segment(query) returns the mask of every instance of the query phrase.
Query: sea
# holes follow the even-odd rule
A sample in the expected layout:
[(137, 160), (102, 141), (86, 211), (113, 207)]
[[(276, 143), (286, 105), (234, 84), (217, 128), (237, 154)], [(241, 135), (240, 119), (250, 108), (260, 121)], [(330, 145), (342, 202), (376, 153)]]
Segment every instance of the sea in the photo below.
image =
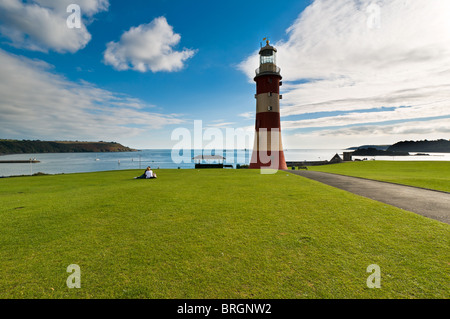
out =
[[(40, 163), (0, 163), (0, 177), (31, 175), (38, 173), (51, 174), (60, 174), (138, 169), (145, 169), (148, 165), (155, 169), (191, 169), (195, 168), (194, 156), (201, 155), (221, 155), (209, 150), (174, 151), (170, 149), (162, 149), (160, 150), (141, 150), (137, 152), (73, 153), (49, 153), (5, 155), (0, 157), (0, 161), (21, 161), (36, 160)], [(286, 149), (285, 154), (286, 161), (320, 161), (331, 160), (336, 153), (343, 157), (345, 150), (338, 149)], [(368, 160), (421, 161), (450, 161), (450, 153), (428, 153), (428, 156), (357, 156), (353, 159)], [(223, 155), (226, 159), (224, 163), (235, 168), (239, 165), (249, 165), (251, 157), (251, 150), (224, 150)]]

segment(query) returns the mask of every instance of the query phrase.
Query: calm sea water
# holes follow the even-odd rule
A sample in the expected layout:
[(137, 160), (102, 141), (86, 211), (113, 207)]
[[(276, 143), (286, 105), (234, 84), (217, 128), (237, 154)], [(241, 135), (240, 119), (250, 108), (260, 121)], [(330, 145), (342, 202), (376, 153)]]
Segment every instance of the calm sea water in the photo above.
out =
[[(192, 158), (203, 153), (199, 150), (193, 150), (188, 154), (172, 154), (172, 150), (143, 150), (139, 152), (109, 153), (62, 153), (40, 154), (23, 154), (0, 156), (0, 160), (22, 160), (37, 159), (41, 163), (29, 164), (0, 164), (0, 176), (29, 175), (39, 172), (50, 174), (89, 172), (136, 169), (143, 169), (149, 166), (155, 169), (191, 169), (196, 166)], [(344, 150), (328, 149), (329, 150), (305, 149), (285, 150), (285, 156), (287, 161), (318, 161), (329, 160), (337, 153), (342, 156)], [(383, 157), (384, 156), (374, 157), (354, 157), (358, 159), (366, 158), (370, 160), (425, 160), (450, 161), (450, 153), (444, 154), (430, 153), (431, 156)], [(251, 155), (251, 151), (247, 150), (229, 150), (222, 153), (226, 159), (225, 164), (231, 164), (234, 168), (238, 164), (249, 164)], [(208, 155), (215, 155), (215, 153), (210, 151), (204, 150), (203, 154)], [(185, 159), (184, 163), (178, 163), (177, 159)]]

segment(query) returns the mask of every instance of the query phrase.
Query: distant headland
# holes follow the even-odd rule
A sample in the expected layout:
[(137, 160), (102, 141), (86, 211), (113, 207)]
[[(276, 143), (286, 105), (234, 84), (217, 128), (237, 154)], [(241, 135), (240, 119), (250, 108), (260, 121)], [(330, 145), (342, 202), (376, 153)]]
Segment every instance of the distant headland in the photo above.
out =
[(370, 148), (360, 148), (356, 150), (353, 152), (353, 156), (409, 156), (410, 154), (409, 152), (397, 151), (382, 150), (374, 148), (368, 147)]
[(437, 140), (407, 141), (402, 141), (397, 143), (393, 145), (368, 145), (357, 147), (352, 147), (347, 150), (354, 150), (353, 155), (364, 156), (408, 156), (410, 152), (420, 152), (443, 153), (450, 153), (450, 140), (441, 139)]
[(51, 141), (29, 140), (14, 140), (0, 139), (0, 155), (17, 154), (49, 153), (58, 153), (93, 152), (135, 152), (136, 150), (122, 145), (116, 142), (106, 142), (102, 141), (96, 142), (68, 141)]
[(442, 139), (440, 140), (434, 140), (430, 141), (426, 140), (420, 141), (405, 141), (399, 142), (389, 147), (388, 150), (398, 152), (398, 151), (409, 152), (423, 152), (446, 153), (450, 153), (450, 141)]

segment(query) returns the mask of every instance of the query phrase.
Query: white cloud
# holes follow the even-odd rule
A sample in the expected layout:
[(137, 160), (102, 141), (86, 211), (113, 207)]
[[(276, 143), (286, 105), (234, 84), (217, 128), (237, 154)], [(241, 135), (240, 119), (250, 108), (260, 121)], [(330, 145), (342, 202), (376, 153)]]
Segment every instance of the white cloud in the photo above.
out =
[(66, 12), (67, 7), (71, 4), (75, 4), (79, 5), (82, 11), (82, 14), (88, 17), (92, 17), (99, 12), (103, 11), (107, 11), (109, 8), (109, 0), (59, 0), (33, 0), (37, 3), (44, 7), (50, 8), (54, 10), (59, 13), (62, 12)]
[(206, 127), (207, 128), (235, 128), (233, 127), (237, 124), (234, 122), (216, 122), (218, 123), (211, 124), (207, 124)]
[(294, 121), (283, 121), (283, 128), (287, 129), (304, 128), (313, 128), (326, 127), (345, 126), (357, 124), (378, 123), (388, 122), (393, 120), (397, 121), (413, 119), (423, 119), (440, 117), (444, 116), (448, 116), (447, 123), (450, 128), (450, 100), (433, 103), (425, 105), (420, 105), (402, 108), (397, 108), (392, 111), (364, 112), (356, 112), (342, 115), (332, 116), (326, 116), (315, 119), (311, 119)]
[[(282, 108), (282, 117), (321, 112), (343, 112), (348, 114), (337, 116), (325, 115), (321, 118), (312, 120), (287, 121), (283, 124), (289, 128), (341, 126), (397, 120), (407, 120), (450, 115), (450, 0), (352, 0), (346, 1), (324, 0), (315, 0), (287, 30), (288, 39), (274, 44), (278, 50), (278, 62), (284, 78)], [(367, 22), (371, 17), (366, 10), (374, 2), (380, 7), (380, 28), (369, 28)], [(240, 64), (240, 68), (252, 79), (258, 63), (256, 52)], [(365, 110), (387, 107), (392, 109), (379, 112), (369, 112)], [(425, 127), (427, 122), (421, 121), (416, 124)]]
[(450, 133), (450, 119), (436, 119), (438, 120), (422, 121), (424, 122), (419, 121), (405, 122), (401, 126), (395, 125), (369, 125), (352, 127), (335, 130), (326, 130), (319, 133), (320, 135), (325, 136), (332, 134), (338, 136), (345, 136), (359, 134), (367, 136), (373, 134), (381, 136), (397, 136), (402, 135), (406, 136), (411, 135), (421, 135), (423, 134), (432, 135), (437, 139), (442, 137)]
[(254, 119), (255, 117), (255, 113), (254, 111), (252, 112), (247, 112), (239, 114), (239, 116), (244, 118), (247, 119)]
[(32, 60), (5, 52), (0, 49), (0, 135), (5, 137), (16, 138), (20, 137), (46, 139), (110, 140), (127, 139), (141, 135), (152, 136), (151, 131), (161, 129), (168, 125), (179, 124), (184, 122), (177, 114), (164, 114), (153, 112), (152, 107), (141, 100), (118, 93), (104, 90), (86, 82), (75, 83), (51, 71), (53, 66), (38, 60)]
[[(11, 40), (11, 45), (29, 50), (46, 52), (50, 49), (60, 53), (67, 52), (75, 52), (85, 47), (91, 39), (91, 35), (86, 28), (85, 23), (81, 23), (81, 28), (75, 28), (71, 29), (67, 27), (67, 19), (71, 13), (66, 13), (67, 5), (74, 3), (72, 0), (36, 0), (27, 2), (23, 2), (19, 0), (2, 0), (0, 3), (0, 33)], [(90, 18), (98, 12), (107, 10), (109, 5), (109, 0), (80, 0), (76, 2), (80, 7), (82, 15), (87, 18)]]
[(174, 50), (174, 47), (180, 43), (181, 36), (173, 32), (173, 27), (168, 24), (167, 20), (163, 17), (160, 17), (147, 24), (143, 24), (133, 28), (123, 33), (119, 42), (111, 42), (107, 44), (107, 48), (104, 54), (104, 63), (112, 66), (116, 69), (121, 71), (131, 69), (136, 71), (145, 72), (150, 71), (154, 72), (165, 71), (171, 72), (181, 70), (184, 66), (184, 62), (195, 55), (195, 51), (190, 49), (184, 49), (181, 51)]
[(404, 140), (421, 140), (425, 139), (432, 140), (447, 138), (450, 133), (449, 118), (445, 119), (439, 119), (427, 121), (417, 121), (405, 122), (400, 125), (395, 124), (381, 125), (365, 125), (332, 129), (326, 129), (290, 135), (285, 134), (283, 137), (284, 146), (289, 149), (296, 148), (317, 149), (324, 148), (343, 149), (354, 146), (367, 145), (372, 144), (376, 145), (391, 144)]

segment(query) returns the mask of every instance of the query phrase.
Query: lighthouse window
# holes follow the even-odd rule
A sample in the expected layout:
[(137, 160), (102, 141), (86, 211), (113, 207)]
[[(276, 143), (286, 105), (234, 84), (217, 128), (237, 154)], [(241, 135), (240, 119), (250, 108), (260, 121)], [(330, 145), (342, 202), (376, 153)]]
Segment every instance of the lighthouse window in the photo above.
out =
[(268, 111), (272, 111), (273, 110), (272, 106), (269, 106), (268, 109)]
[(274, 63), (274, 56), (261, 56), (261, 64), (272, 63)]
[(276, 52), (275, 52), (272, 50), (265, 50), (261, 52), (261, 58), (260, 60), (261, 64), (272, 63), (272, 64), (276, 64)]

